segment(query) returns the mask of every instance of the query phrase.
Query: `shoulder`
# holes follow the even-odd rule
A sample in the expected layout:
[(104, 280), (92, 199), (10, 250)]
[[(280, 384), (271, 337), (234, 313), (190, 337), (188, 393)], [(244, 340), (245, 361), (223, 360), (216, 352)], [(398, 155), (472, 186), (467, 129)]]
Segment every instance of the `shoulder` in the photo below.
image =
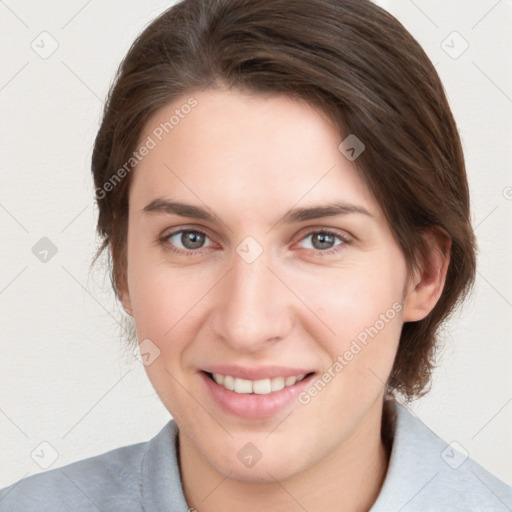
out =
[(151, 451), (151, 447), (168, 432), (172, 431), (172, 420), (152, 440), (122, 447), (57, 468), (45, 471), (25, 478), (5, 488), (0, 490), (0, 511), (5, 512), (23, 511), (24, 512), (41, 511), (50, 511), (54, 512), (71, 510), (75, 511), (122, 510), (128, 512), (143, 510), (142, 503), (141, 490), (145, 459)]
[(468, 456), (463, 447), (456, 442), (446, 443), (403, 406), (395, 403), (393, 406), (396, 420), (392, 450), (387, 475), (379, 497), (371, 512), (376, 512), (395, 509), (406, 512), (419, 511), (440, 511), (509, 512), (512, 508), (512, 487), (497, 478)]

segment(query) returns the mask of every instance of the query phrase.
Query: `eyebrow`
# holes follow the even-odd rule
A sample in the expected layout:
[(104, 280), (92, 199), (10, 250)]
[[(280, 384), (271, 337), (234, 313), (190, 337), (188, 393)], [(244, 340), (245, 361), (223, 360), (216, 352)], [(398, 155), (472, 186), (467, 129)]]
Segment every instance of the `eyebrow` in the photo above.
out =
[[(338, 201), (319, 206), (305, 207), (291, 209), (281, 218), (281, 222), (291, 224), (320, 218), (351, 214), (361, 214), (373, 218), (375, 217), (367, 210), (364, 207), (343, 202)], [(211, 222), (215, 222), (217, 216), (210, 211), (201, 207), (180, 202), (170, 201), (163, 198), (156, 198), (144, 207), (141, 211), (146, 214), (153, 214), (176, 215)]]

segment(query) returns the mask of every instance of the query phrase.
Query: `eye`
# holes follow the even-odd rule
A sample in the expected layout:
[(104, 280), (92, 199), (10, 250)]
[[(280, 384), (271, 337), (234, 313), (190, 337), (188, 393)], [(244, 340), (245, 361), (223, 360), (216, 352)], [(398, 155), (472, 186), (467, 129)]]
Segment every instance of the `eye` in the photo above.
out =
[[(322, 255), (338, 253), (342, 246), (350, 242), (348, 236), (335, 232), (324, 229), (313, 231), (301, 239), (304, 240), (311, 239), (310, 246), (305, 248), (311, 249)], [(335, 244), (336, 239), (340, 240), (341, 243)]]
[[(159, 240), (165, 249), (174, 253), (190, 256), (201, 253), (200, 249), (214, 245), (213, 244), (205, 245), (205, 241), (209, 239), (208, 235), (202, 231), (197, 229), (182, 229), (165, 235)], [(323, 256), (324, 255), (334, 254), (341, 250), (343, 245), (350, 243), (350, 238), (346, 235), (341, 234), (327, 229), (320, 229), (309, 233), (300, 240), (302, 241), (311, 238), (310, 246), (305, 248)], [(338, 239), (339, 243), (335, 244)]]
[(196, 252), (204, 247), (205, 240), (210, 238), (203, 232), (196, 229), (184, 229), (163, 236), (160, 241), (166, 249), (179, 254), (189, 255)]

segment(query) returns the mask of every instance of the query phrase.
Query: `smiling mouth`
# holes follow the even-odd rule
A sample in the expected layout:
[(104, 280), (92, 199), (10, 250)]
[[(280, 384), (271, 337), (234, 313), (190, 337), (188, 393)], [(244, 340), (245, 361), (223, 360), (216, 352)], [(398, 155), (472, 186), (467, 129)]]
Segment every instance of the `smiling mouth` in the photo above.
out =
[(255, 380), (250, 380), (217, 373), (204, 372), (210, 379), (226, 389), (241, 394), (255, 394), (259, 395), (270, 394), (292, 386), (308, 377), (312, 376), (314, 372), (293, 376), (283, 377), (277, 376), (277, 377)]

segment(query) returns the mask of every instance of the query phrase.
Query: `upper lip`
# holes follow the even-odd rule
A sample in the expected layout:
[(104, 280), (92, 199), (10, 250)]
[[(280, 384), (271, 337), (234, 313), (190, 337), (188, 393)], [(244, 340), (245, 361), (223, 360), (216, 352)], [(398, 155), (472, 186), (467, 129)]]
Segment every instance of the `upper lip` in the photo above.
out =
[(271, 379), (275, 377), (284, 377), (297, 376), (310, 373), (314, 370), (303, 368), (296, 368), (281, 366), (272, 366), (250, 367), (231, 365), (224, 365), (212, 365), (202, 368), (203, 371), (210, 373), (216, 373), (249, 380)]

